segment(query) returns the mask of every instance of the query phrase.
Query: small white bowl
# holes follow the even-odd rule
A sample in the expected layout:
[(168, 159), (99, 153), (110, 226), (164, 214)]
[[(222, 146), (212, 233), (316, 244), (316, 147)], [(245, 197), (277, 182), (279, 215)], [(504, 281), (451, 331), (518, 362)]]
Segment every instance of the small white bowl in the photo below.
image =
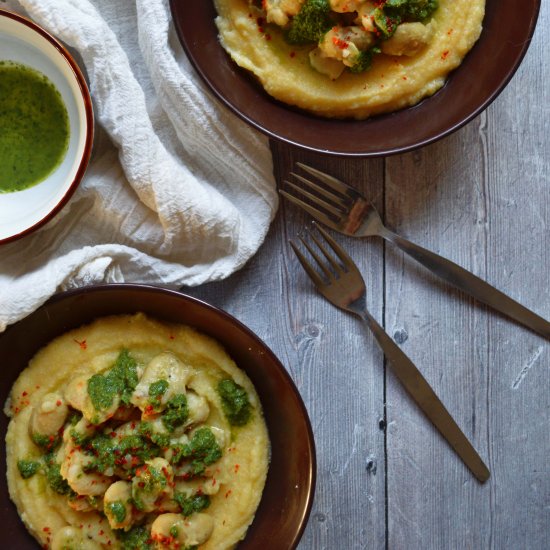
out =
[(27, 234), (46, 223), (64, 206), (76, 189), (87, 167), (91, 153), (93, 141), (93, 114), (91, 98), (84, 78), (77, 64), (62, 44), (35, 23), (17, 14), (0, 9), (0, 61), (8, 60), (31, 67), (45, 75), (55, 86), (60, 93), (67, 109), (70, 128), (68, 150), (61, 164), (43, 181), (25, 190), (7, 193), (0, 193), (0, 244), (10, 242)]

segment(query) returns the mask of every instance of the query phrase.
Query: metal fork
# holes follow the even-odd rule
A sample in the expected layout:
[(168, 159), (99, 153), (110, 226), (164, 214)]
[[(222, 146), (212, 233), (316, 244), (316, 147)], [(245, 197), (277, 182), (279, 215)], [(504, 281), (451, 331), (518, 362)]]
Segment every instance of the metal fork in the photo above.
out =
[(290, 243), (301, 264), (321, 294), (335, 306), (359, 316), (373, 333), (399, 380), (420, 408), (439, 431), (479, 481), (483, 483), (489, 478), (490, 472), (474, 448), (418, 369), (371, 315), (366, 307), (366, 287), (360, 272), (350, 256), (320, 227), (316, 226), (318, 230), (335, 255), (331, 254), (315, 234), (309, 231), (310, 236), (322, 256), (304, 238), (300, 237), (302, 243), (319, 267), (321, 272), (316, 269), (292, 241)]
[(451, 261), (417, 245), (394, 233), (385, 227), (378, 212), (366, 198), (353, 188), (334, 177), (301, 163), (296, 163), (300, 168), (317, 179), (316, 182), (295, 173), (290, 174), (305, 186), (305, 189), (290, 181), (284, 181), (288, 187), (311, 202), (307, 202), (284, 190), (279, 190), (283, 196), (309, 213), (314, 219), (343, 234), (354, 237), (379, 236), (393, 243), (442, 279), (550, 340), (550, 322), (539, 316), (470, 272)]

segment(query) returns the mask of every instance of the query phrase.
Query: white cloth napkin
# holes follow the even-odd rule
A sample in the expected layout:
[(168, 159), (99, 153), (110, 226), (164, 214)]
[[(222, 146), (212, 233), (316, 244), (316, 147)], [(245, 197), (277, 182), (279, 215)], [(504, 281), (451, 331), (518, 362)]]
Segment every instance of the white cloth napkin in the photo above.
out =
[(68, 205), (49, 224), (36, 233), (0, 248), (0, 332), (38, 307), (57, 291), (100, 282), (139, 282), (163, 284), (167, 286), (194, 285), (225, 278), (243, 266), (262, 243), (278, 205), (267, 138), (248, 127), (213, 98), (197, 78), (176, 38), (167, 0), (0, 0), (0, 7), (17, 11), (30, 17), (80, 54), (89, 79), (97, 126), (93, 157), (84, 179)]

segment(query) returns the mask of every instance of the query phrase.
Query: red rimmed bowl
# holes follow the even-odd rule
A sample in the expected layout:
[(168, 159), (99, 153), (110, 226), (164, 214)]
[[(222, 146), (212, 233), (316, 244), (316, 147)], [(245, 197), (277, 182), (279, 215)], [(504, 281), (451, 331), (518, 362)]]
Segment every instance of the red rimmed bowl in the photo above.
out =
[[(261, 548), (294, 549), (298, 544), (308, 519), (314, 495), (316, 472), (315, 448), (310, 422), (300, 395), (286, 370), (267, 346), (245, 326), (226, 312), (179, 292), (144, 285), (115, 284), (85, 288), (56, 295), (38, 310), (0, 334), (0, 363), (2, 371), (0, 382), (0, 398), (4, 403), (17, 376), (36, 352), (55, 337), (102, 316), (142, 312), (156, 319), (189, 325), (219, 341), (240, 368), (245, 371), (255, 386), (261, 400), (271, 442), (271, 459), (266, 484), (258, 510), (245, 538), (238, 546), (239, 550), (254, 550)], [(0, 453), (0, 470), (4, 473), (1, 478), (0, 504), (2, 512), (4, 539), (10, 542), (10, 547), (20, 550), (35, 549), (38, 545), (25, 528), (9, 498), (5, 474), (6, 468), (5, 453)], [(4, 440), (9, 419), (1, 413), (0, 425), (1, 435)]]
[(296, 110), (271, 98), (251, 76), (235, 64), (220, 45), (214, 20), (216, 13), (212, 0), (170, 0), (175, 27), (183, 47), (195, 69), (216, 96), (238, 116), (271, 138), (312, 151), (338, 156), (357, 157), (376, 157), (406, 152), (431, 143), (452, 133), (477, 116), (499, 95), (516, 71), (526, 52), (535, 28), (541, 0), (524, 0), (519, 4), (514, 0), (487, 0), (482, 34), (459, 68), (451, 74), (443, 88), (417, 105), (388, 114), (376, 116), (364, 121), (325, 119)]
[(86, 82), (77, 64), (65, 47), (56, 39), (35, 23), (17, 14), (0, 9), (0, 61), (7, 61), (27, 66), (45, 75), (54, 85), (60, 93), (68, 114), (70, 131), (68, 148), (62, 161), (46, 179), (29, 188), (17, 192), (0, 193), (0, 244), (9, 242), (28, 234), (52, 219), (67, 202), (76, 189), (87, 167), (91, 154), (93, 141), (94, 123), (92, 104)]

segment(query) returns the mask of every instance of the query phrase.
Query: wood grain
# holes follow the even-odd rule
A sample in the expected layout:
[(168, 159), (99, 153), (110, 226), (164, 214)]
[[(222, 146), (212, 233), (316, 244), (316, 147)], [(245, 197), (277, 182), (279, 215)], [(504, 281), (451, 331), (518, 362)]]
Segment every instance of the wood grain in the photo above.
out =
[[(489, 482), (480, 485), (403, 391), (371, 338), (356, 319), (335, 309), (316, 294), (287, 245), (310, 221), (294, 206), (283, 203), (261, 250), (242, 270), (226, 281), (185, 290), (232, 313), (264, 339), (289, 370), (306, 404), (313, 426), (318, 456), (318, 477), (315, 504), (299, 550), (370, 549), (548, 549), (550, 545), (550, 351), (548, 342), (441, 282), (391, 245), (376, 239), (359, 240), (336, 236), (363, 270), (367, 283), (370, 310), (421, 370), (492, 470)], [(388, 226), (402, 235), (457, 262), (542, 315), (550, 319), (550, 228), (549, 68), (545, 33), (550, 27), (550, 7), (543, 3), (535, 38), (520, 69), (502, 95), (483, 114), (447, 139), (412, 153), (377, 160), (339, 159), (304, 152), (279, 143), (272, 143), (276, 179), (282, 183), (297, 160), (307, 162), (353, 184), (378, 206)]]

